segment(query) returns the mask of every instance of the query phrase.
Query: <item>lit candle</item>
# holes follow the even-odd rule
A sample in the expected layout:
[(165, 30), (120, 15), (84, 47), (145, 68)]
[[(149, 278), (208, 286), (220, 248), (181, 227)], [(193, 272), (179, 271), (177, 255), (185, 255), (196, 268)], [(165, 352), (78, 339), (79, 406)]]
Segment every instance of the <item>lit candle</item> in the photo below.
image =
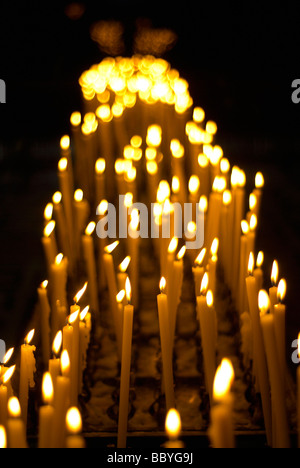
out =
[(200, 328), (204, 365), (204, 372), (207, 392), (212, 403), (212, 396), (213, 384), (216, 368), (216, 335), (217, 333), (215, 312), (213, 308), (213, 295), (211, 291), (206, 292), (208, 285), (208, 274), (205, 272), (201, 285), (201, 296), (197, 296), (197, 311)]
[(140, 234), (138, 229), (140, 224), (139, 214), (138, 210), (131, 210), (131, 220), (128, 227), (128, 247), (129, 255), (131, 259), (129, 266), (129, 275), (131, 279), (132, 291), (132, 302), (136, 310), (139, 305), (139, 258)]
[(234, 371), (231, 363), (228, 359), (224, 359), (218, 368), (214, 380), (213, 393), (215, 404), (212, 408), (211, 413), (211, 425), (209, 431), (211, 441), (214, 448), (221, 449), (231, 449), (235, 447), (233, 424), (233, 396), (231, 392), (231, 387), (234, 380)]
[(44, 250), (47, 267), (48, 273), (50, 277), (51, 266), (55, 260), (56, 257), (58, 253), (57, 247), (54, 230), (56, 225), (55, 221), (50, 221), (46, 226), (44, 229), (44, 235), (42, 239), (42, 242)]
[(279, 303), (274, 306), (274, 325), (275, 335), (278, 352), (281, 374), (282, 381), (286, 383), (286, 307), (283, 303), (286, 293), (286, 282), (283, 278), (279, 281), (277, 295), (278, 293), (278, 301)]
[[(113, 323), (116, 331), (117, 323), (118, 309), (117, 305), (116, 298), (118, 292), (117, 288), (117, 284), (113, 258), (112, 254), (113, 252), (119, 244), (119, 241), (117, 241), (112, 244), (104, 248), (103, 260), (104, 264), (105, 273), (107, 281), (108, 287), (110, 306), (113, 318)], [(121, 357), (119, 355), (119, 360)]]
[(167, 285), (172, 284), (173, 266), (175, 258), (175, 253), (177, 249), (178, 245), (178, 238), (174, 237), (173, 237), (169, 244), (168, 249), (167, 260), (166, 275), (166, 279)]
[(179, 440), (182, 428), (181, 424), (181, 420), (179, 412), (175, 409), (170, 409), (167, 415), (165, 423), (165, 427), (169, 440), (168, 442), (164, 444), (164, 447), (168, 449), (184, 448), (185, 446), (183, 442)]
[(131, 257), (129, 256), (127, 256), (121, 263), (118, 267), (117, 279), (118, 287), (120, 290), (124, 290), (127, 277), (128, 277), (127, 270), (131, 261)]
[(264, 260), (264, 253), (261, 251), (260, 251), (257, 256), (256, 263), (256, 268), (254, 269), (253, 276), (255, 277), (257, 285), (258, 291), (263, 288), (264, 280), (264, 276), (263, 272), (262, 267)]
[(89, 311), (89, 305), (80, 313), (79, 334), (79, 367), (78, 384), (79, 394), (82, 390), (83, 380), (83, 373), (86, 368), (87, 364), (87, 352), (89, 345), (90, 341), (91, 329), (91, 315)]
[(64, 350), (61, 356), (61, 369), (62, 375), (57, 377), (56, 382), (56, 391), (54, 397), (54, 414), (52, 434), (52, 448), (63, 448), (65, 444), (65, 421), (66, 413), (70, 405), (70, 392), (71, 388), (70, 377), (70, 361), (68, 352)]
[(58, 165), (58, 174), (60, 186), (60, 191), (62, 194), (62, 200), (69, 236), (70, 244), (72, 239), (71, 232), (73, 232), (73, 216), (72, 195), (73, 191), (71, 186), (70, 173), (70, 166), (69, 162), (67, 158), (61, 158)]
[(62, 255), (64, 254), (60, 254), (55, 258), (55, 262), (51, 266), (50, 274), (51, 282), (52, 309), (51, 324), (51, 328), (52, 338), (56, 335), (57, 331), (61, 328), (63, 324), (62, 324), (59, 316), (58, 305), (57, 301), (59, 301), (59, 305), (63, 307), (67, 307), (67, 294), (66, 290), (67, 286), (67, 274), (68, 262), (67, 258)]
[(170, 341), (172, 349), (173, 349), (176, 330), (177, 315), (177, 311), (180, 300), (182, 289), (183, 276), (184, 262), (184, 258), (186, 251), (186, 246), (183, 246), (178, 253), (175, 260), (173, 264), (173, 272), (170, 287), (169, 285), (169, 290), (173, 292), (168, 298), (168, 305), (170, 321), (169, 330), (170, 328)]
[(0, 426), (0, 448), (4, 449), (7, 448), (7, 437), (6, 430), (4, 426)]
[(262, 194), (262, 190), (264, 186), (264, 177), (262, 173), (258, 172), (255, 177), (255, 189), (253, 193), (256, 197), (256, 203), (253, 211), (256, 215), (259, 221), (259, 217), (261, 208)]
[(40, 407), (39, 414), (39, 427), (38, 444), (38, 448), (51, 448), (52, 427), (53, 423), (54, 413), (54, 409), (52, 405), (53, 401), (53, 397), (54, 393), (52, 379), (50, 373), (44, 373), (42, 384), (42, 393), (43, 401), (44, 405)]
[(50, 317), (50, 308), (47, 291), (48, 281), (44, 281), (38, 289), (38, 294), (40, 309), (40, 321), (41, 325), (42, 345), (43, 361), (45, 365), (48, 361), (50, 356), (50, 327), (49, 323)]
[(66, 417), (66, 428), (68, 434), (66, 438), (66, 449), (81, 449), (85, 448), (85, 441), (81, 434), (82, 430), (82, 421), (81, 416), (79, 411), (77, 407), (73, 407), (68, 410)]
[(272, 286), (269, 290), (270, 304), (270, 313), (274, 315), (274, 308), (275, 306), (278, 302), (278, 290), (277, 286), (279, 273), (278, 263), (275, 259), (272, 266), (271, 277)]
[(82, 238), (83, 251), (85, 260), (87, 274), (88, 280), (88, 285), (90, 296), (90, 303), (91, 307), (94, 312), (99, 313), (98, 285), (97, 278), (97, 271), (96, 266), (94, 244), (92, 234), (94, 233), (96, 226), (96, 222), (90, 222), (85, 231), (85, 235)]
[(260, 318), (268, 366), (271, 387), (272, 409), (273, 409), (272, 413), (275, 420), (273, 423), (273, 429), (275, 432), (273, 435), (273, 448), (289, 448), (290, 444), (285, 398), (284, 383), (281, 379), (281, 375), (279, 361), (278, 352), (276, 344), (274, 325), (274, 315), (267, 312), (269, 311), (270, 305), (270, 300), (266, 291), (262, 290), (259, 293), (259, 299)]
[(27, 422), (27, 416), (29, 391), (29, 387), (32, 388), (35, 386), (34, 378), (34, 374), (36, 370), (36, 363), (34, 355), (34, 351), (36, 350), (36, 347), (30, 344), (34, 336), (35, 330), (31, 330), (25, 338), (25, 343), (21, 347), (20, 377), (19, 398), (21, 409), (22, 417), (26, 428)]
[(161, 293), (157, 297), (158, 310), (159, 320), (160, 336), (162, 356), (163, 368), (163, 377), (164, 387), (166, 399), (166, 405), (167, 411), (175, 407), (175, 401), (174, 386), (173, 377), (172, 354), (172, 349), (170, 339), (170, 325), (168, 307), (168, 301), (166, 293), (165, 295), (166, 281), (162, 276), (160, 283), (160, 287)]
[(241, 222), (243, 218), (244, 213), (245, 195), (245, 188), (246, 180), (245, 173), (235, 166), (232, 170), (231, 182), (232, 186), (234, 218), (233, 223), (232, 240), (233, 244), (232, 261), (232, 283), (231, 281), (233, 297), (237, 299), (238, 290), (237, 290), (239, 274), (240, 244), (240, 236)]
[(21, 417), (21, 409), (19, 401), (16, 397), (11, 397), (8, 402), (8, 415), (7, 428), (8, 448), (16, 449), (22, 449), (27, 448), (26, 433), (24, 421)]
[(220, 246), (222, 263), (224, 268), (226, 279), (227, 279), (229, 273), (230, 251), (230, 243), (231, 245), (230, 238), (231, 233), (230, 230), (230, 210), (232, 202), (232, 193), (228, 190), (223, 191), (223, 203), (221, 215), (221, 225), (220, 229), (221, 233), (220, 236), (221, 244)]
[(84, 195), (83, 190), (79, 189), (74, 192), (74, 201), (73, 205), (74, 211), (74, 229), (73, 233), (76, 252), (77, 258), (79, 258), (80, 252), (80, 240), (86, 226), (88, 218), (90, 214), (90, 207), (88, 201), (84, 199)]
[(270, 396), (270, 388), (268, 376), (268, 370), (262, 332), (260, 321), (258, 303), (257, 299), (259, 290), (259, 285), (256, 279), (253, 275), (254, 263), (254, 254), (251, 252), (249, 257), (248, 270), (249, 275), (246, 279), (246, 285), (249, 308), (253, 331), (253, 352), (254, 356), (253, 363), (253, 372), (256, 376), (255, 383), (256, 391), (261, 393), (262, 408), (265, 424), (267, 440), (269, 446), (272, 446), (272, 418)]
[(62, 204), (62, 196), (61, 192), (55, 192), (52, 198), (53, 202), (54, 210), (54, 215), (56, 222), (59, 243), (61, 252), (64, 252), (69, 261), (69, 266), (72, 265), (73, 267), (73, 255), (71, 255), (70, 243), (69, 240), (66, 222), (65, 215)]
[(212, 243), (211, 245), (210, 252), (211, 255), (208, 262), (209, 282), (208, 288), (212, 291), (213, 295), (215, 295), (216, 291), (216, 271), (218, 258), (217, 253), (218, 255), (219, 242), (219, 238), (215, 238)]
[(242, 234), (240, 240), (240, 253), (239, 272), (238, 283), (237, 287), (238, 293), (237, 297), (238, 301), (238, 308), (240, 315), (245, 311), (243, 310), (244, 304), (245, 281), (247, 269), (247, 265), (249, 254), (247, 255), (248, 238), (249, 230), (249, 226), (246, 220), (241, 221)]
[(209, 206), (208, 212), (208, 216), (206, 226), (206, 245), (209, 246), (212, 244), (213, 239), (220, 236), (220, 224), (221, 214), (223, 202), (223, 193), (226, 188), (226, 182), (224, 178), (217, 176), (214, 181), (213, 186), (213, 190), (210, 195), (209, 200), (208, 206)]
[(95, 168), (95, 188), (96, 204), (100, 203), (105, 197), (106, 196), (105, 179), (106, 162), (104, 158), (100, 158), (96, 161)]
[(118, 435), (117, 448), (126, 448), (128, 419), (129, 399), (130, 381), (131, 359), (132, 341), (133, 325), (134, 307), (130, 304), (131, 298), (131, 286), (129, 278), (126, 279), (126, 295), (129, 303), (124, 308), (123, 327), (122, 350), (121, 370), (120, 391), (119, 413), (118, 428)]

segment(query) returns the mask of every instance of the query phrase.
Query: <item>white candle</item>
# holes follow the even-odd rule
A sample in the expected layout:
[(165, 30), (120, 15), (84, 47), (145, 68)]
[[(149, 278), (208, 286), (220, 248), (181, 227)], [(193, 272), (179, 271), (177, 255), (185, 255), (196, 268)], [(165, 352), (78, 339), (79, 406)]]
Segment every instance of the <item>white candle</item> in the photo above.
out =
[[(117, 323), (118, 309), (117, 305), (116, 298), (118, 292), (117, 287), (116, 277), (113, 258), (112, 254), (115, 249), (119, 244), (119, 240), (110, 245), (105, 247), (103, 256), (104, 268), (108, 286), (109, 298), (113, 321), (114, 328), (115, 326), (115, 332), (117, 328)], [(119, 355), (119, 360), (122, 357)]]
[(10, 384), (10, 380), (15, 371), (16, 366), (15, 365), (8, 368), (10, 369), (5, 370), (1, 376), (0, 397), (0, 425), (6, 427), (7, 425), (7, 421), (8, 413), (7, 409), (8, 401), (12, 393), (11, 388), (9, 392), (8, 385)]
[(286, 306), (282, 303), (285, 297), (286, 293), (286, 282), (283, 278), (279, 281), (277, 295), (278, 293), (278, 303), (274, 307), (274, 327), (280, 367), (282, 381), (286, 382)]
[(67, 307), (67, 276), (68, 262), (67, 258), (62, 255), (64, 254), (60, 254), (55, 258), (55, 262), (51, 266), (50, 272), (51, 286), (52, 306), (51, 329), (52, 340), (53, 339), (61, 326), (58, 308), (58, 305), (63, 307)]
[(194, 277), (195, 287), (195, 295), (196, 297), (200, 295), (200, 290), (201, 284), (205, 270), (204, 265), (203, 267), (203, 262), (206, 255), (206, 248), (203, 248), (200, 253), (195, 260), (195, 263), (192, 269)]
[(277, 260), (274, 260), (272, 267), (271, 276), (272, 287), (269, 289), (270, 305), (270, 313), (274, 315), (274, 308), (275, 306), (278, 302), (278, 291), (277, 287), (279, 271), (278, 264)]
[(53, 423), (54, 413), (54, 409), (52, 405), (54, 392), (53, 387), (52, 379), (50, 373), (45, 373), (43, 377), (42, 386), (42, 393), (44, 406), (41, 406), (39, 413), (39, 427), (38, 444), (38, 448), (51, 448), (52, 427)]
[(21, 409), (19, 401), (16, 397), (9, 398), (8, 407), (7, 435), (8, 439), (8, 448), (16, 449), (22, 449), (27, 448), (26, 433), (24, 421), (21, 417)]
[(165, 295), (166, 282), (164, 277), (162, 277), (160, 284), (161, 293), (157, 297), (159, 320), (160, 336), (162, 356), (163, 368), (163, 376), (164, 388), (166, 399), (166, 405), (167, 411), (175, 407), (175, 396), (174, 391), (173, 372), (172, 349), (170, 335), (170, 326), (168, 308), (168, 301), (166, 293)]
[(50, 357), (50, 327), (49, 323), (50, 317), (50, 308), (47, 291), (48, 281), (44, 281), (38, 289), (38, 295), (40, 307), (40, 312), (42, 343), (43, 361), (46, 365)]
[(53, 358), (49, 360), (49, 372), (51, 376), (54, 392), (54, 396), (56, 393), (56, 385), (57, 377), (60, 375), (61, 365), (59, 357), (58, 357), (61, 349), (63, 337), (62, 331), (60, 330), (56, 335), (54, 340), (53, 343), (52, 348)]
[(117, 448), (126, 448), (128, 419), (129, 401), (130, 379), (131, 359), (133, 324), (134, 308), (130, 303), (131, 299), (131, 287), (129, 277), (126, 281), (126, 293), (129, 304), (124, 307), (123, 333), (122, 346), (121, 374), (120, 389), (119, 417), (118, 424), (118, 435)]
[(183, 278), (184, 260), (184, 256), (186, 252), (186, 246), (183, 246), (178, 253), (175, 260), (173, 264), (173, 269), (172, 282), (169, 288), (170, 291), (174, 291), (174, 293), (169, 295), (168, 300), (168, 306), (170, 321), (170, 341), (172, 349), (173, 349), (176, 330), (177, 315), (177, 311), (180, 300), (181, 295)]
[(20, 378), (19, 397), (20, 404), (21, 408), (21, 412), (24, 423), (26, 428), (27, 422), (28, 399), (29, 395), (29, 387), (33, 388), (35, 386), (34, 375), (36, 369), (35, 365), (36, 365), (34, 354), (36, 347), (31, 345), (30, 344), (33, 338), (35, 331), (33, 330), (29, 332), (25, 339), (25, 344), (21, 346)]
[(97, 274), (94, 245), (92, 235), (95, 231), (96, 225), (94, 222), (90, 222), (85, 231), (85, 235), (82, 238), (83, 251), (85, 260), (87, 276), (88, 276), (88, 287), (90, 295), (90, 304), (92, 309), (97, 315), (99, 312), (98, 286)]
[(66, 350), (63, 350), (61, 358), (61, 368), (62, 376), (58, 376), (56, 382), (56, 392), (54, 396), (54, 414), (52, 434), (52, 444), (51, 444), (53, 448), (63, 448), (65, 444), (65, 421), (66, 413), (70, 405), (70, 392), (71, 388), (70, 377), (70, 361), (68, 353)]
[(273, 411), (272, 414), (276, 418), (273, 425), (275, 432), (273, 435), (273, 448), (289, 448), (290, 446), (289, 433), (286, 408), (284, 386), (284, 382), (282, 382), (277, 348), (276, 343), (274, 325), (274, 315), (267, 313), (270, 307), (270, 300), (266, 291), (262, 290), (259, 293), (259, 307), (261, 316), (260, 318), (264, 341), (271, 385), (271, 394)]

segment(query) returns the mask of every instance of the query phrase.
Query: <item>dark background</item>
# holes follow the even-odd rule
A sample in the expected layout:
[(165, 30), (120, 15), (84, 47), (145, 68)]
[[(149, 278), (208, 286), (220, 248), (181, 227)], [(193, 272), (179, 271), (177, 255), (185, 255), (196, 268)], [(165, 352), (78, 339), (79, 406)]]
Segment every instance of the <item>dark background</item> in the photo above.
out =
[(115, 19), (123, 21), (125, 28), (126, 55), (131, 55), (137, 18), (151, 18), (154, 27), (167, 27), (176, 32), (178, 39), (175, 47), (164, 56), (189, 81), (191, 94), (195, 103), (205, 109), (208, 118), (218, 122), (217, 143), (222, 146), (231, 163), (240, 165), (247, 172), (249, 193), (253, 189), (255, 172), (262, 170), (266, 180), (257, 248), (265, 251), (266, 288), (270, 286), (269, 276), (273, 259), (279, 260), (280, 276), (287, 278), (287, 353), (289, 363), (291, 341), (296, 338), (300, 327), (299, 306), (300, 262), (300, 249), (298, 245), (300, 189), (299, 179), (300, 133), (300, 105), (291, 103), (292, 81), (300, 76), (300, 17), (296, 2), (273, 6), (244, 2), (234, 6), (204, 2), (138, 2), (116, 0), (110, 3), (83, 1), (84, 13), (76, 20), (66, 15), (65, 6), (71, 2), (2, 2), (0, 14), (0, 78), (7, 82), (7, 103), (0, 105), (0, 335), (11, 347), (21, 338), (35, 303), (35, 288), (45, 277), (45, 266), (40, 243), (43, 209), (58, 186), (56, 170), (59, 153), (59, 140), (62, 134), (69, 132), (69, 115), (81, 107), (78, 79), (83, 70), (100, 61), (104, 56), (90, 37), (90, 25), (101, 19)]

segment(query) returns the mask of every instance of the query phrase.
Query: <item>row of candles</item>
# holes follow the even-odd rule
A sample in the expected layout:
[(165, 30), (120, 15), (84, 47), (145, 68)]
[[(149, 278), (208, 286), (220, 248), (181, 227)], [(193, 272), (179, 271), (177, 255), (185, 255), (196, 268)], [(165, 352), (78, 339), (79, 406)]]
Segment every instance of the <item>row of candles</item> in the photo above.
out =
[[(160, 266), (161, 282), (157, 303), (163, 366), (163, 379), (167, 410), (176, 422), (173, 367), (172, 362), (177, 310), (183, 280), (184, 260), (187, 255), (192, 262), (198, 318), (202, 342), (205, 381), (211, 404), (211, 427), (209, 432), (213, 446), (234, 446), (232, 416), (234, 370), (227, 359), (217, 368), (216, 356), (218, 323), (214, 303), (217, 287), (217, 268), (219, 257), (224, 270), (225, 280), (231, 290), (240, 316), (244, 358), (253, 361), (256, 391), (261, 394), (268, 444), (275, 446), (289, 446), (284, 390), (285, 360), (285, 280), (278, 282), (278, 264), (274, 262), (270, 293), (263, 292), (262, 252), (258, 255), (255, 269), (255, 244), (264, 180), (262, 173), (256, 173), (255, 188), (249, 198), (249, 209), (244, 219), (246, 200), (246, 175), (239, 167), (232, 168), (221, 147), (212, 144), (218, 127), (211, 121), (205, 122), (205, 113), (200, 107), (195, 107), (189, 119), (193, 102), (188, 91), (188, 84), (165, 60), (136, 56), (130, 59), (106, 59), (83, 74), (80, 79), (84, 100), (85, 113), (74, 112), (71, 117), (72, 136), (65, 135), (60, 142), (61, 156), (58, 166), (59, 190), (46, 208), (43, 242), (49, 280), (42, 283), (39, 289), (41, 349), (44, 368), (44, 404), (40, 410), (39, 445), (49, 447), (71, 445), (83, 446), (80, 416), (76, 411), (93, 323), (101, 323), (99, 296), (107, 287), (121, 369), (118, 435), (118, 447), (126, 447), (133, 319), (139, 307), (139, 284), (140, 214), (133, 204), (145, 194), (160, 235), (152, 241)], [(129, 235), (110, 244), (107, 239), (95, 235), (99, 227), (108, 223), (109, 200), (114, 200), (115, 189), (123, 198), (127, 224)], [(21, 368), (19, 398), (23, 425), (27, 419), (28, 387), (34, 383), (35, 361), (29, 335), (21, 349)], [(164, 219), (174, 220), (174, 206), (192, 203), (192, 217), (186, 226), (185, 239), (178, 239), (172, 229), (166, 239), (162, 236)], [(76, 277), (79, 259), (84, 260), (87, 283), (74, 299), (75, 303), (69, 310), (67, 287), (68, 277)], [(184, 240), (195, 238), (199, 229), (197, 218), (199, 212), (204, 222), (204, 246), (200, 250), (187, 249)], [(120, 243), (124, 242), (128, 254), (116, 272), (114, 254)], [(90, 308), (80, 309), (79, 303), (87, 288)], [(171, 424), (168, 431), (176, 446), (178, 434)], [(123, 158), (114, 159), (115, 147)], [(65, 438), (67, 414), (69, 436)], [(77, 162), (73, 167), (72, 148)], [(81, 189), (74, 190), (76, 179)], [(55, 357), (51, 359), (51, 341)], [(96, 214), (89, 223), (93, 209)], [(3, 425), (9, 432), (9, 426), (4, 421)], [(187, 170), (193, 175), (186, 179)]]

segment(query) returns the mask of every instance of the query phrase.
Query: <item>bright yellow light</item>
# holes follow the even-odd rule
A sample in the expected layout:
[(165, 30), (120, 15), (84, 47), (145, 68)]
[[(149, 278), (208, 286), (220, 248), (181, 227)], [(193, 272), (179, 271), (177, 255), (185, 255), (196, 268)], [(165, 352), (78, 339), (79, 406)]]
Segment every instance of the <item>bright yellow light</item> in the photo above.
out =
[(158, 170), (158, 166), (156, 162), (154, 161), (147, 161), (146, 167), (149, 175), (153, 175), (157, 174)]
[(257, 198), (255, 194), (251, 193), (253, 194), (250, 194), (249, 199), (249, 207), (250, 211), (253, 211), (256, 206), (257, 202)]
[(163, 292), (164, 294), (166, 287), (166, 278), (164, 277), (162, 277), (160, 281), (159, 287), (162, 294)]
[(57, 255), (55, 259), (55, 265), (59, 266), (59, 264), (60, 266), (62, 262), (64, 257), (62, 253), (61, 253)]
[(74, 112), (71, 114), (70, 121), (71, 125), (75, 127), (79, 127), (81, 124), (81, 113), (79, 112)]
[(181, 431), (181, 419), (179, 414), (177, 410), (173, 409), (172, 409), (168, 412), (165, 424), (166, 431), (170, 440), (176, 440), (179, 438)]
[(6, 370), (4, 374), (3, 374), (1, 378), (3, 382), (4, 385), (8, 383), (12, 377), (15, 371), (16, 365), (14, 365), (12, 366)]
[(208, 121), (206, 125), (206, 132), (212, 135), (215, 135), (217, 132), (217, 124), (213, 121)]
[(125, 285), (126, 297), (129, 303), (131, 300), (132, 292), (131, 283), (129, 277), (127, 277), (126, 280)]
[(274, 287), (277, 284), (278, 280), (279, 272), (279, 268), (277, 260), (274, 260), (273, 265), (272, 263), (271, 280)]
[(247, 221), (246, 220), (242, 220), (241, 222), (241, 226), (242, 232), (245, 236), (246, 235), (249, 233), (249, 225)]
[(96, 161), (95, 168), (96, 174), (100, 175), (104, 173), (106, 168), (106, 163), (105, 159), (101, 158), (100, 158)]
[(195, 260), (195, 265), (200, 266), (202, 266), (202, 264), (204, 260), (206, 253), (206, 248), (203, 248)]
[(94, 222), (90, 222), (86, 228), (85, 233), (87, 236), (91, 236), (94, 232), (96, 228), (96, 223)]
[(199, 206), (199, 210), (205, 213), (207, 212), (208, 208), (208, 201), (206, 196), (204, 195), (200, 197)]
[(54, 230), (56, 225), (55, 221), (50, 221), (46, 226), (44, 230), (44, 236), (48, 238), (50, 237)]
[(60, 365), (61, 363), (61, 371), (63, 376), (65, 377), (69, 377), (70, 371), (70, 360), (69, 355), (67, 350), (63, 350), (61, 356)]
[(168, 247), (168, 253), (172, 254), (173, 253), (177, 250), (178, 244), (178, 238), (174, 237), (173, 237)]
[(186, 246), (183, 246), (178, 253), (176, 258), (178, 259), (176, 260), (180, 260), (178, 261), (182, 260), (185, 255), (187, 248), (186, 250)]
[(201, 295), (205, 295), (207, 291), (208, 287), (209, 279), (208, 274), (209, 273), (205, 272), (202, 279), (201, 283), (200, 290)]
[(61, 192), (56, 192), (53, 196), (53, 198), (52, 199), (54, 204), (56, 205), (60, 204), (62, 199), (62, 195)]
[(35, 332), (34, 328), (33, 330), (30, 331), (25, 338), (25, 340), (24, 340), (26, 345), (29, 345), (33, 339)]
[(230, 191), (229, 190), (225, 190), (223, 193), (223, 204), (226, 206), (230, 205), (232, 201), (232, 195)]
[(60, 142), (60, 146), (62, 150), (68, 150), (70, 147), (70, 137), (68, 135), (64, 135), (61, 139)]
[(83, 201), (83, 199), (84, 195), (82, 190), (81, 189), (77, 189), (74, 194), (74, 198), (75, 202), (79, 203)]
[(192, 175), (189, 180), (189, 185), (188, 183), (189, 191), (192, 194), (196, 194), (198, 191), (200, 187), (200, 180), (198, 176), (194, 175)]
[(201, 153), (200, 155), (199, 153), (198, 160), (198, 165), (202, 168), (204, 169), (205, 168), (209, 165), (209, 157), (208, 159), (207, 155)]
[(263, 264), (264, 260), (264, 253), (261, 251), (260, 251), (257, 256), (256, 265), (257, 268), (261, 268)]
[(68, 162), (67, 158), (61, 158), (58, 164), (58, 168), (60, 172), (65, 172), (67, 170), (68, 166)]
[(284, 279), (279, 280), (278, 289), (277, 293), (279, 302), (283, 302), (284, 298), (285, 299), (287, 287), (286, 280)]
[(231, 362), (227, 359), (223, 359), (220, 366), (217, 369), (214, 381), (213, 390), (214, 400), (220, 400), (227, 396), (229, 393), (234, 380), (234, 376), (235, 376), (233, 367)]
[(83, 322), (85, 319), (90, 309), (90, 306), (87, 306), (80, 312), (79, 317), (81, 322)]
[(260, 312), (261, 315), (265, 315), (268, 311), (270, 307), (270, 299), (268, 294), (267, 291), (263, 290), (261, 290), (259, 291), (258, 300), (258, 304)]
[(17, 397), (11, 397), (8, 402), (8, 409), (9, 417), (15, 418), (19, 418), (21, 415), (21, 409), (19, 401)]
[(193, 112), (193, 120), (197, 123), (202, 123), (204, 121), (205, 117), (205, 113), (203, 109), (199, 107), (196, 107)]
[(52, 403), (54, 394), (54, 390), (53, 385), (51, 374), (48, 372), (46, 372), (43, 377), (42, 384), (42, 388), (43, 402), (48, 405)]
[(102, 216), (103, 216), (107, 213), (109, 204), (107, 200), (102, 200), (98, 206), (97, 209), (97, 215)]
[(250, 222), (249, 226), (251, 231), (255, 231), (255, 230), (257, 226), (257, 217), (254, 213), (252, 216), (251, 214)]
[(250, 252), (248, 264), (248, 271), (249, 275), (253, 275), (254, 267), (254, 256), (253, 252)]
[(126, 295), (126, 291), (124, 289), (122, 290), (117, 294), (116, 299), (119, 304), (121, 304), (123, 301)]
[(81, 290), (75, 295), (74, 300), (75, 304), (79, 304), (78, 303), (81, 299), (85, 293), (87, 289), (88, 283), (86, 282)]
[(222, 158), (220, 162), (220, 169), (222, 174), (227, 174), (229, 172), (230, 168), (230, 164), (228, 159), (226, 158)]
[(156, 125), (151, 125), (153, 126), (148, 127), (146, 142), (148, 146), (157, 147), (161, 144), (162, 138), (162, 130), (160, 126)]
[(54, 339), (52, 347), (52, 350), (56, 357), (59, 353), (62, 345), (62, 341), (63, 337), (62, 334), (62, 330), (58, 331)]
[(0, 428), (0, 450), (1, 448), (3, 449), (7, 448), (7, 439), (5, 427), (1, 425)]
[(129, 256), (127, 256), (119, 266), (118, 268), (120, 272), (125, 273), (127, 270), (131, 261), (131, 257)]
[(180, 181), (178, 177), (176, 176), (175, 175), (172, 179), (172, 191), (174, 194), (178, 194), (180, 190)]
[(66, 425), (68, 433), (74, 435), (79, 434), (82, 430), (82, 419), (79, 411), (77, 407), (73, 407), (68, 410), (66, 417)]
[(14, 352), (14, 348), (13, 347), (9, 349), (6, 353), (3, 358), (3, 364), (6, 365), (8, 363), (12, 356)]
[(206, 296), (206, 302), (208, 307), (212, 307), (214, 303), (214, 301), (213, 292), (210, 290), (208, 290)]
[(44, 211), (44, 219), (47, 221), (51, 221), (53, 213), (53, 205), (52, 203), (48, 203)]
[(262, 188), (264, 185), (264, 177), (262, 173), (260, 172), (258, 172), (255, 177), (255, 187), (258, 189)]

